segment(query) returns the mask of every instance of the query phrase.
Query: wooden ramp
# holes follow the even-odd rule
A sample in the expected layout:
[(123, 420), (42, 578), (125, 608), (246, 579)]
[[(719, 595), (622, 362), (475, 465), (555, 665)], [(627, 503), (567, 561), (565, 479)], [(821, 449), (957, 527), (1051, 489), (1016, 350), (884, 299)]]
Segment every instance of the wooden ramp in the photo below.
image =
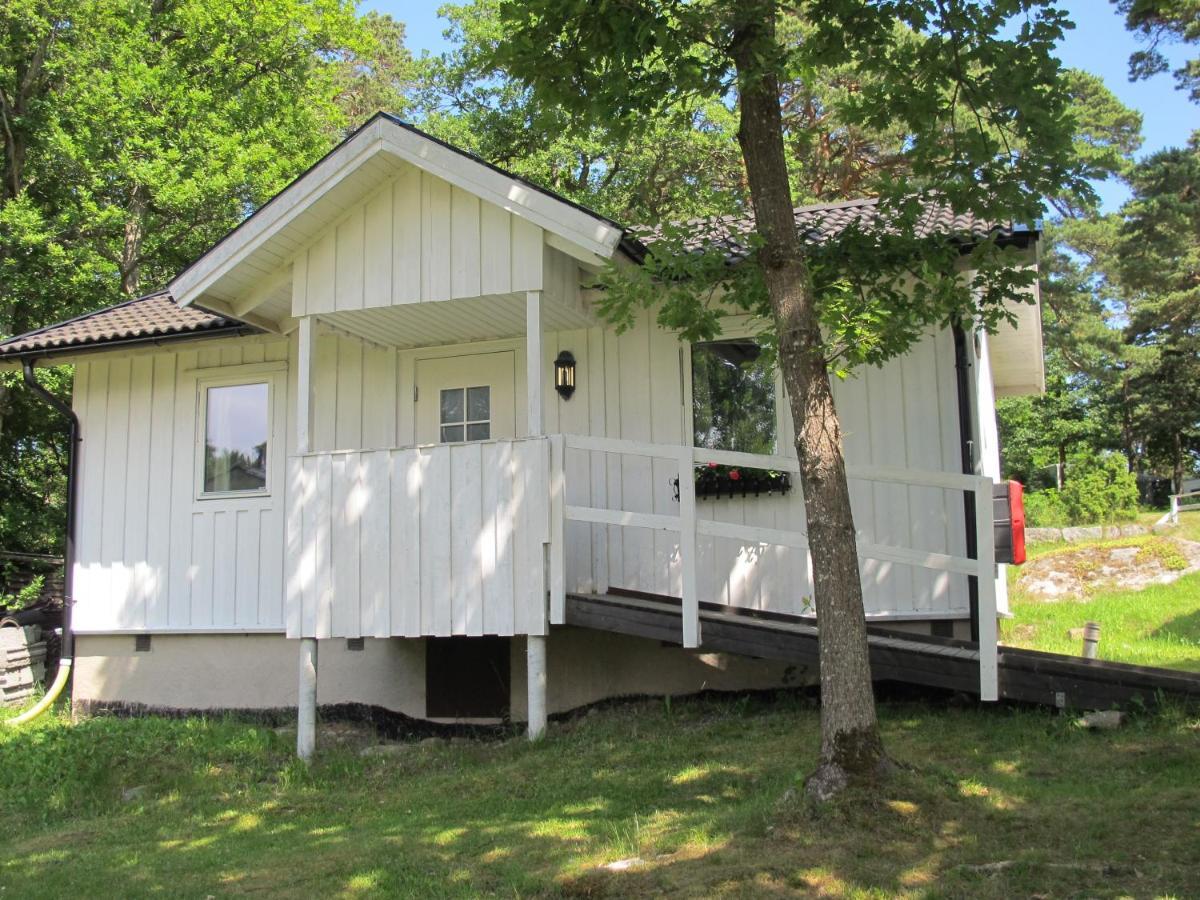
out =
[[(999, 648), (999, 686), (1000, 698), (1066, 708), (1103, 709), (1135, 702), (1154, 704), (1162, 695), (1200, 700), (1200, 675), (1012, 648)], [(975, 694), (979, 693), (978, 652), (974, 644), (956, 639), (921, 636), (873, 627), (868, 629), (873, 680), (902, 682)], [(701, 603), (701, 651), (720, 651), (758, 658), (785, 661), (808, 668), (815, 676), (818, 668), (817, 632), (810, 620)], [(566, 596), (565, 624), (660, 640), (681, 644), (681, 608), (677, 598), (606, 594), (573, 594)]]

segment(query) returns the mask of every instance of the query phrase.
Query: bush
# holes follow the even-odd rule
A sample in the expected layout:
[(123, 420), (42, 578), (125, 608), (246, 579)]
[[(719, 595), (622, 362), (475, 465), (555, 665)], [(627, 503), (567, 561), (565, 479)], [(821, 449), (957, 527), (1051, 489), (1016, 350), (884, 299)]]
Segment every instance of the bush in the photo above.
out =
[(1134, 520), (1137, 516), (1139, 495), (1136, 476), (1130, 472), (1123, 456), (1119, 454), (1096, 455), (1088, 453), (1075, 457), (1068, 467), (1068, 479), (1060, 495), (1071, 524), (1088, 525)]
[(1053, 488), (1032, 492), (1025, 496), (1024, 505), (1027, 524), (1031, 527), (1062, 527), (1070, 524), (1068, 510), (1059, 491)]

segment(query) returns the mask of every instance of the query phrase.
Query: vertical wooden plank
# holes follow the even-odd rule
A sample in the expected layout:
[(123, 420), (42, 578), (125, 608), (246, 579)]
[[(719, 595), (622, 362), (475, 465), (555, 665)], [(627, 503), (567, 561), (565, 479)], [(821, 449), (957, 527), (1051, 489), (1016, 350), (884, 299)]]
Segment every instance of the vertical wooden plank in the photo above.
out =
[[(910, 468), (935, 471), (942, 469), (935, 352), (934, 341), (927, 335), (901, 359), (904, 380), (907, 459)], [(944, 504), (948, 492), (935, 488), (911, 486), (908, 490), (911, 514), (911, 546), (916, 549), (946, 552), (945, 539)], [(945, 573), (913, 567), (914, 609), (927, 612), (934, 608), (934, 598), (946, 592)]]
[(214, 530), (216, 523), (216, 515), (206, 512), (190, 514), (192, 521), (190, 562), (188, 573), (191, 584), (189, 625), (203, 627), (214, 625), (213, 581), (214, 569)]
[(339, 449), (354, 449), (362, 447), (363, 423), (363, 345), (357, 340), (338, 337), (337, 342), (337, 395), (335, 437), (335, 447)]
[[(961, 473), (963, 469), (961, 438), (958, 421), (958, 395), (953, 334), (949, 329), (935, 331), (932, 340), (934, 351), (937, 386), (937, 399), (942, 471)], [(949, 554), (966, 557), (966, 519), (962, 491), (943, 491), (941, 508), (946, 528), (945, 545)], [(967, 575), (953, 574), (944, 577), (945, 590), (934, 596), (933, 604), (936, 608), (955, 609), (966, 612), (969, 606)]]
[(297, 452), (301, 454), (309, 452), (312, 447), (312, 428), (315, 339), (316, 329), (314, 320), (307, 316), (300, 319), (298, 330), (298, 351), (296, 395), (294, 401), (296, 409), (295, 416), (296, 444)]
[(512, 474), (513, 464), (513, 441), (500, 441), (483, 445), (483, 495), (482, 504), (484, 527), (481, 545), (483, 549), (483, 633), (506, 636), (513, 635), (514, 617), (514, 573), (513, 550), (514, 515)]
[(304, 458), (296, 457), (288, 460), (287, 512), (286, 519), (286, 579), (284, 608), (287, 637), (294, 639), (302, 636), (305, 592), (310, 591), (314, 575), (311, 549), (306, 546), (304, 530), (305, 511), (312, 498), (311, 483), (307, 475)]
[(127, 619), (126, 605), (129, 601), (129, 579), (124, 556), (124, 525), (129, 484), (126, 477), (129, 471), (125, 464), (129, 447), (131, 360), (117, 358), (110, 361), (108, 393), (103, 505), (102, 562), (107, 574), (108, 611), (104, 618), (110, 627), (120, 627)]
[(541, 292), (531, 291), (526, 294), (526, 346), (527, 432), (531, 435), (540, 435), (544, 433), (544, 380), (542, 343), (543, 339), (542, 306)]
[(422, 173), (422, 209), (423, 241), (421, 257), (422, 287), (420, 301), (449, 299), (451, 292), (451, 272), (452, 242), (451, 225), (450, 186), (448, 182), (426, 173)]
[(191, 582), (189, 575), (192, 544), (192, 505), (197, 481), (196, 458), (199, 399), (195, 379), (182, 374), (197, 364), (197, 351), (185, 349), (176, 355), (173, 470), (171, 485), (172, 502), (171, 508), (169, 598), (169, 624), (173, 629), (190, 625), (191, 604), (190, 600)]
[(392, 634), (415, 638), (425, 633), (424, 623), (432, 620), (423, 619), (423, 575), (421, 565), (421, 494), (428, 457), (420, 451), (410, 449), (391, 453), (394, 484), (392, 492), (391, 532), (393, 539), (391, 560), (392, 568), (391, 586), (392, 590)]
[[(603, 330), (605, 367), (605, 435), (616, 438), (622, 436), (621, 420), (620, 359), (621, 342), (615, 332), (607, 328)], [(615, 526), (607, 526), (608, 574), (609, 584), (620, 587), (629, 586), (624, 567), (624, 548), (623, 533), (625, 529)], [(622, 456), (616, 453), (607, 453), (603, 455), (606, 470), (607, 508), (615, 510), (623, 508)]]
[[(259, 624), (259, 594), (260, 567), (263, 563), (260, 540), (261, 511), (256, 508), (236, 510), (233, 530), (236, 535), (235, 553), (236, 569), (233, 587), (234, 613), (232, 623), (241, 626), (255, 626)], [(218, 565), (226, 565), (233, 570), (234, 560), (218, 561)]]
[[(650, 330), (652, 326), (648, 313), (642, 313), (635, 326), (618, 338), (620, 357), (620, 376), (621, 438), (647, 442), (652, 441), (650, 394)], [(621, 586), (653, 592), (657, 583), (654, 552), (654, 535), (644, 528), (621, 528), (625, 572)], [(649, 458), (621, 455), (621, 486), (624, 509), (637, 512), (654, 512), (653, 462)]]
[(392, 239), (393, 226), (392, 191), (390, 187), (366, 200), (364, 215), (364, 284), (363, 307), (374, 308), (389, 306), (392, 301), (392, 276), (393, 256)]
[(363, 424), (362, 447), (375, 449), (390, 448), (395, 442), (397, 403), (396, 352), (388, 348), (367, 346), (363, 348), (362, 368), (363, 390)]
[[(861, 371), (848, 380), (835, 383), (833, 387), (836, 407), (841, 413), (845, 459), (848, 465), (871, 465), (870, 397), (867, 387), (868, 373)], [(876, 523), (875, 494), (871, 483), (860, 479), (853, 479), (849, 483), (852, 510), (858, 539), (867, 542), (876, 542)], [(869, 614), (883, 610), (887, 602), (881, 597), (879, 564), (876, 560), (859, 559), (865, 611)]]
[(335, 449), (336, 443), (340, 374), (338, 370), (338, 347), (339, 339), (335, 334), (324, 333), (317, 336), (314, 367), (312, 407), (313, 411), (310, 428), (312, 443), (311, 450), (324, 451)]
[(80, 490), (77, 510), (79, 526), (74, 590), (76, 603), (74, 613), (76, 628), (102, 627), (107, 598), (101, 579), (103, 500), (105, 456), (104, 452), (108, 387), (108, 361), (101, 359), (77, 364), (73, 387), (73, 405), (80, 419), (82, 436), (79, 466)]
[(147, 520), (149, 525), (147, 539), (147, 562), (152, 585), (148, 593), (146, 624), (150, 629), (167, 627), (169, 620), (169, 582), (172, 517), (172, 493), (171, 484), (175, 434), (174, 412), (175, 406), (175, 357), (171, 354), (158, 354), (153, 357), (152, 392), (149, 415), (150, 455), (147, 479), (155, 488), (148, 492)]
[(390, 519), (391, 499), (390, 459), (387, 451), (376, 451), (362, 454), (360, 483), (364, 492), (360, 535), (361, 557), (361, 585), (363, 600), (362, 632), (366, 635), (382, 638), (390, 636), (390, 585), (391, 565), (389, 559), (391, 544)]
[(421, 171), (415, 167), (406, 165), (395, 180), (392, 192), (393, 214), (392, 245), (393, 260), (392, 267), (392, 304), (419, 302), (422, 298), (423, 220), (422, 208)]
[(331, 474), (333, 517), (332, 554), (333, 584), (332, 637), (360, 637), (359, 592), (359, 561), (358, 557), (359, 537), (359, 524), (353, 488), (358, 461), (358, 454), (341, 453), (333, 455), (331, 462)]
[[(603, 328), (592, 328), (587, 331), (588, 356), (587, 379), (589, 422), (585, 433), (596, 436), (607, 436), (606, 411), (605, 344)], [(608, 566), (608, 526), (592, 525), (590, 538), (592, 590), (602, 594), (606, 592), (609, 585)], [(605, 507), (608, 498), (606, 454), (592, 451), (589, 455), (590, 472), (589, 483), (590, 490), (588, 498), (590, 505), (601, 508)]]
[(540, 228), (517, 216), (512, 216), (511, 221), (512, 255), (511, 260), (512, 271), (511, 280), (511, 290), (516, 291), (542, 290), (544, 286), (543, 275), (543, 236)]
[(335, 305), (336, 238), (334, 229), (329, 229), (309, 248), (307, 269), (308, 281), (306, 292), (306, 313), (310, 315), (333, 312)]
[(129, 478), (126, 487), (122, 566), (127, 580), (126, 599), (122, 622), (127, 627), (141, 629), (146, 627), (149, 598), (153, 588), (153, 575), (149, 566), (149, 473), (152, 444), (161, 437), (150, 428), (153, 409), (153, 386), (154, 356), (139, 356), (131, 359), (129, 394), (129, 431), (125, 468), (135, 476)]
[(482, 463), (479, 443), (450, 447), (451, 477), (451, 534), (450, 555), (452, 606), (452, 633), (458, 635), (482, 635), (482, 563), (479, 545), (482, 526)]
[(547, 510), (545, 502), (548, 474), (548, 449), (546, 440), (526, 440), (514, 442), (514, 564), (514, 629), (517, 634), (541, 634), (545, 632), (546, 586), (543, 543), (547, 538)]
[(361, 309), (363, 305), (365, 270), (364, 206), (360, 205), (336, 226), (335, 291), (334, 303), (335, 311)]
[(980, 697), (982, 701), (998, 701), (997, 600), (995, 578), (995, 553), (992, 522), (991, 478), (980, 477), (975, 498), (975, 523), (978, 549), (979, 645), (980, 680)]
[[(649, 364), (649, 381), (647, 387), (651, 441), (657, 444), (691, 446), (690, 433), (686, 439), (682, 432), (683, 401), (681, 364), (678, 339), (647, 317)], [(679, 565), (680, 557), (678, 534), (656, 530), (652, 536), (653, 556), (653, 586), (647, 589), (665, 595), (678, 596), (681, 589)], [(677, 459), (659, 459), (651, 460), (652, 512), (665, 515), (675, 515), (679, 510), (669, 483), (678, 475)], [(690, 464), (685, 473), (691, 474)]]
[[(337, 562), (333, 553), (333, 537), (335, 508), (333, 502), (333, 460), (329, 454), (316, 457), (316, 501), (313, 505), (313, 539), (316, 546), (313, 615), (313, 637), (324, 639), (333, 636), (334, 579)], [(309, 532), (309, 523), (306, 519), (306, 537)]]
[(257, 606), (258, 626), (281, 628), (285, 627), (283, 607), (284, 545), (285, 541), (284, 510), (276, 503), (271, 509), (258, 510), (259, 548), (260, 567)]
[(693, 454), (690, 447), (682, 450), (678, 458), (680, 494), (680, 542), (679, 547), (681, 566), (682, 594), (682, 642), (684, 647), (699, 647), (700, 643), (699, 597), (697, 587), (696, 548), (696, 501), (694, 480), (692, 476)]
[(481, 219), (480, 226), (481, 238), (480, 260), (481, 294), (486, 295), (509, 293), (512, 288), (511, 214), (499, 206), (484, 202), (481, 206)]
[(566, 555), (564, 519), (565, 491), (565, 452), (563, 435), (557, 434), (550, 438), (550, 580), (549, 616), (551, 624), (565, 624), (565, 579)]
[(291, 289), (291, 316), (296, 317), (302, 317), (308, 315), (307, 302), (308, 278), (308, 259), (309, 251), (306, 249), (297, 254), (293, 262)]
[(454, 186), (451, 191), (451, 297), (456, 298), (481, 296), (481, 218), (479, 197)]
[(227, 628), (236, 624), (236, 577), (240, 564), (238, 557), (237, 511), (232, 509), (212, 513), (212, 552), (210, 561), (197, 561), (197, 565), (207, 565), (211, 568), (212, 600), (211, 625)]
[(435, 446), (420, 451), (426, 456), (420, 494), (420, 535), (421, 619), (423, 633), (438, 636), (450, 636), (452, 632), (452, 611), (449, 549), (452, 537), (450, 517), (451, 505), (451, 476), (449, 446)]

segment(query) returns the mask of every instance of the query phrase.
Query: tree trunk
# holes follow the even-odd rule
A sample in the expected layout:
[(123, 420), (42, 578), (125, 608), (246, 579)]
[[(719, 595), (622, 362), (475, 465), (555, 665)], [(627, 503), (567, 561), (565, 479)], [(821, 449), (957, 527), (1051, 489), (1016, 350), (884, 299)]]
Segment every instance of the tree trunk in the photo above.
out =
[(1061, 491), (1066, 483), (1066, 446), (1065, 442), (1059, 442), (1058, 448), (1057, 489)]
[(796, 441), (813, 565), (816, 612), (819, 634), (822, 742), (819, 767), (805, 783), (809, 795), (826, 800), (851, 781), (874, 777), (892, 768), (883, 750), (875, 712), (856, 540), (845, 469), (839, 420), (834, 406), (809, 268), (795, 222), (783, 140), (778, 76), (762, 62), (776, 57), (774, 0), (742, 0), (733, 51), (739, 82), (740, 118), (738, 138), (744, 158), (758, 232), (763, 241), (758, 257), (772, 306), (779, 342), (779, 362), (797, 430)]
[(131, 189), (129, 205), (125, 224), (120, 266), (122, 289), (127, 295), (134, 297), (138, 295), (140, 283), (140, 261), (144, 232), (144, 219), (146, 211), (146, 204), (143, 186), (135, 184)]
[(1184, 469), (1184, 457), (1182, 435), (1178, 430), (1173, 434), (1173, 477), (1174, 493), (1178, 494), (1183, 493)]

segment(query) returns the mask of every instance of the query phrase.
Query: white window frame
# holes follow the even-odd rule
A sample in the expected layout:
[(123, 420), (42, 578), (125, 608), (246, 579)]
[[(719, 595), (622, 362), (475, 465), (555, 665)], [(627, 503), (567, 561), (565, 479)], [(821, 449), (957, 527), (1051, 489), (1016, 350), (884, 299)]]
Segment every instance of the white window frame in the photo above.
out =
[[(795, 456), (795, 451), (793, 432), (791, 428), (788, 402), (782, 379), (780, 368), (777, 363), (774, 375), (775, 455)], [(684, 343), (680, 351), (683, 386), (685, 441), (694, 445), (695, 437), (695, 419), (693, 399), (693, 381), (694, 375), (692, 361), (694, 343)], [(760, 340), (762, 335), (752, 327), (749, 316), (731, 316), (722, 322), (722, 330), (712, 341), (731, 340)]]
[[(271, 499), (278, 489), (279, 479), (286, 456), (286, 440), (283, 429), (286, 418), (280, 408), (286, 400), (286, 362), (230, 366), (195, 371), (195, 427), (193, 460), (194, 500), (199, 503), (240, 501), (252, 506)], [(205, 443), (207, 431), (208, 393), (211, 388), (238, 386), (252, 384), (267, 384), (268, 430), (266, 464), (266, 483), (263, 488), (253, 490), (208, 492), (204, 490)]]

